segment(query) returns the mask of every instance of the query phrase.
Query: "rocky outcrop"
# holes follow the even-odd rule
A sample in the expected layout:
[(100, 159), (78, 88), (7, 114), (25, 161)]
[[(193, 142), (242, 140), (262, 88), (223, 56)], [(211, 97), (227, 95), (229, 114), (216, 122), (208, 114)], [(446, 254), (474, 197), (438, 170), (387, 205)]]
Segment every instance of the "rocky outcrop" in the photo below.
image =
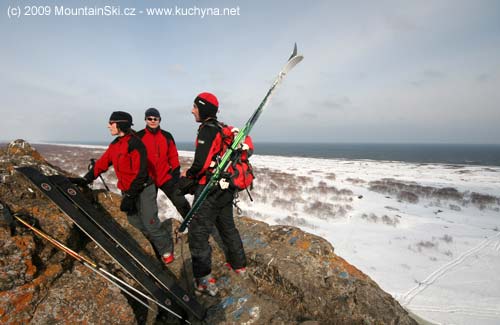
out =
[[(246, 276), (237, 275), (226, 267), (223, 246), (215, 233), (212, 239), (214, 272), (221, 293), (216, 297), (201, 296), (197, 298), (207, 309), (206, 324), (215, 324), (417, 324), (396, 301), (367, 276), (334, 253), (333, 246), (323, 239), (290, 226), (272, 226), (241, 216), (236, 222), (244, 243), (249, 264)], [(128, 298), (118, 289), (22, 226), (18, 225), (12, 229), (0, 226), (0, 322), (6, 324), (29, 323), (96, 323), (131, 324), (147, 322), (161, 324), (173, 321), (163, 314), (149, 311)], [(22, 176), (15, 172), (14, 166), (35, 165), (47, 174), (65, 173), (47, 162), (24, 141), (18, 140), (0, 152), (0, 200), (8, 205), (12, 211), (24, 215), (45, 232), (77, 251), (87, 256), (131, 284), (135, 284), (116, 264), (74, 227), (72, 223)], [(92, 194), (104, 212), (115, 218), (149, 254), (154, 255), (153, 249), (141, 233), (129, 225), (123, 213), (119, 211), (120, 196), (95, 190)], [(169, 268), (177, 277), (181, 286), (192, 292), (192, 275), (187, 237), (183, 234), (175, 249), (176, 260)]]
[(86, 324), (135, 324), (136, 320), (126, 298), (120, 294), (119, 289), (103, 279), (98, 277), (89, 269), (80, 264), (74, 264), (71, 270), (68, 270), (53, 283), (47, 294), (37, 307), (30, 322), (37, 324), (55, 324), (53, 323)]
[[(18, 324), (103, 323), (132, 324), (136, 323), (137, 316), (125, 297), (116, 289), (89, 270), (32, 233), (23, 226), (19, 224), (12, 228), (0, 227), (0, 324)], [(38, 228), (74, 250), (81, 251), (87, 241), (82, 234), (78, 232), (67, 218), (28, 181), (14, 170), (14, 166), (35, 165), (48, 174), (61, 172), (46, 162), (29, 144), (21, 140), (16, 140), (0, 151), (0, 200), (8, 206), (14, 213), (18, 213), (31, 223), (35, 223)], [(89, 254), (95, 249), (93, 245), (89, 245), (85, 250)]]

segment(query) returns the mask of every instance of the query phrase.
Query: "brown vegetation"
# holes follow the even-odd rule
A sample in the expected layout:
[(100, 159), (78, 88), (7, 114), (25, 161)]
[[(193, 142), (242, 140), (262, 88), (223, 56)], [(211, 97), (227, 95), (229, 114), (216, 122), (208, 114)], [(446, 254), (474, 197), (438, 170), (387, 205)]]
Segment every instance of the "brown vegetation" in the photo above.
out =
[(398, 216), (390, 217), (387, 215), (383, 215), (383, 216), (379, 218), (376, 214), (372, 213), (368, 214), (364, 213), (361, 217), (361, 218), (370, 222), (377, 223), (381, 220), (383, 224), (389, 225), (395, 227), (400, 223), (399, 217)]
[[(414, 182), (408, 182), (396, 180), (392, 178), (385, 178), (380, 180), (369, 182), (369, 190), (384, 194), (395, 195), (398, 200), (416, 204), (422, 198), (433, 200), (432, 205), (441, 206), (441, 201), (457, 201), (461, 206), (466, 206), (470, 203), (482, 210), (487, 208), (494, 210), (500, 206), (500, 197), (496, 197), (488, 194), (461, 192), (454, 188), (450, 187), (438, 188), (420, 185)], [(449, 209), (460, 212), (461, 208), (455, 204), (450, 204)]]

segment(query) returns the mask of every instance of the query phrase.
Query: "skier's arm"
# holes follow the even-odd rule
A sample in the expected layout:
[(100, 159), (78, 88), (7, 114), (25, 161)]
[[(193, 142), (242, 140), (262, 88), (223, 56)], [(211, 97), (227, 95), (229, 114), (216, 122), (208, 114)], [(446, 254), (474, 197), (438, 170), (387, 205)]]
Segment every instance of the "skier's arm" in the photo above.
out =
[(213, 143), (216, 137), (219, 132), (217, 128), (213, 127), (205, 127), (200, 128), (197, 139), (197, 145), (193, 162), (192, 166), (186, 171), (186, 176), (189, 178), (199, 178), (205, 173), (209, 166), (213, 155), (215, 154), (214, 149)]
[(95, 163), (83, 177), (85, 179), (90, 183), (95, 179), (101, 174), (107, 171), (109, 167), (112, 163), (111, 158), (109, 151), (110, 151), (110, 147), (108, 147), (108, 148), (104, 153)]
[(175, 141), (173, 137), (169, 132), (164, 131), (163, 135), (165, 136), (167, 144), (167, 160), (170, 167), (170, 171), (169, 172), (172, 176), (173, 179), (178, 179), (180, 175), (180, 166), (178, 154), (178, 151), (176, 147)]
[(147, 155), (145, 147), (141, 140), (134, 136), (132, 136), (128, 143), (128, 151), (130, 155), (132, 166), (132, 170), (136, 172), (135, 178), (134, 178), (125, 194), (131, 197), (136, 197), (143, 189), (148, 180), (147, 165)]

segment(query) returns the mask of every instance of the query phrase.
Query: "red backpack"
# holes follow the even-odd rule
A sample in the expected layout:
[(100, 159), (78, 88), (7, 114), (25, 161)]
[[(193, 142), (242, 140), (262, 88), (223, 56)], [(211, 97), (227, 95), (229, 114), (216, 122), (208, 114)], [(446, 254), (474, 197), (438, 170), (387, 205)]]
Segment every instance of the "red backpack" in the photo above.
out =
[[(247, 189), (252, 189), (254, 177), (253, 170), (248, 158), (253, 154), (254, 146), (251, 137), (248, 135), (242, 143), (241, 148), (236, 150), (233, 154), (233, 156), (224, 176), (229, 183), (230, 187), (239, 191)], [(221, 158), (233, 142), (235, 136), (239, 130), (234, 127), (219, 123), (221, 129), (222, 143), (222, 147), (219, 154)]]

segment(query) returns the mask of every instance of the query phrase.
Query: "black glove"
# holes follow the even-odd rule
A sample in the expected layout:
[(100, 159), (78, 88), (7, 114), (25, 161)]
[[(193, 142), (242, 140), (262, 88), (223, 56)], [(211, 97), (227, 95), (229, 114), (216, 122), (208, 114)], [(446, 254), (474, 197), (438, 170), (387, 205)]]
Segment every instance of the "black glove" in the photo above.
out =
[(196, 187), (196, 180), (186, 177), (181, 177), (178, 182), (177, 184), (178, 188), (178, 192), (182, 195), (189, 194), (194, 194)]
[(91, 181), (88, 181), (88, 179), (81, 177), (69, 177), (68, 180), (72, 183), (79, 186), (84, 187), (91, 183)]
[(169, 182), (171, 181), (173, 183), (177, 183), (179, 181), (180, 177), (180, 167), (179, 167), (175, 169), (171, 172), (172, 178)]
[(84, 187), (92, 183), (94, 179), (94, 174), (93, 170), (94, 169), (90, 170), (82, 177), (78, 177), (74, 178), (75, 177), (69, 177), (70, 182), (79, 186)]
[(120, 207), (120, 210), (127, 213), (128, 214), (134, 214), (137, 212), (136, 203), (136, 199), (130, 196), (125, 194), (122, 199)]

